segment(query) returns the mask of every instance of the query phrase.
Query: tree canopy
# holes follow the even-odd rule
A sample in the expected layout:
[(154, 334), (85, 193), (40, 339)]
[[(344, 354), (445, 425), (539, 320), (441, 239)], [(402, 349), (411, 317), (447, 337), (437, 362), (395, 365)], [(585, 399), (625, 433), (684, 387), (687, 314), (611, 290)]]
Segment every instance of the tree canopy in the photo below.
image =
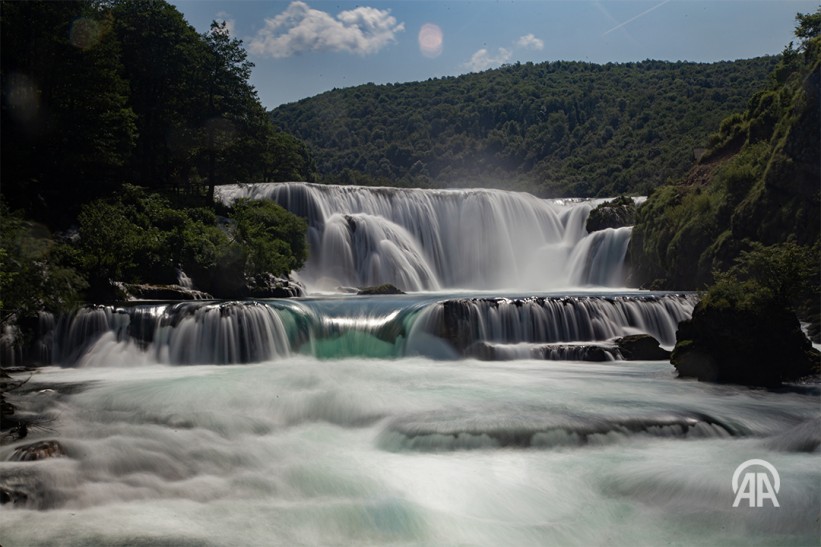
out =
[(126, 182), (154, 189), (203, 198), (212, 197), (215, 184), (298, 178), (312, 179), (311, 160), (301, 142), (274, 129), (248, 80), (252, 67), (240, 40), (231, 37), (224, 23), (214, 22), (208, 32), (199, 35), (175, 7), (162, 0), (113, 0), (109, 2), (4, 2), (0, 19), (2, 67), (2, 193), (12, 209), (22, 209), (37, 220), (54, 226), (70, 225), (83, 203), (111, 194)]
[(778, 59), (769, 57), (749, 60), (706, 64), (652, 61), (601, 65), (577, 62), (525, 63), (479, 73), (404, 84), (366, 85), (332, 91), (277, 108), (270, 114), (277, 126), (308, 143), (317, 161), (317, 170), (323, 182), (417, 186), (489, 186), (528, 190), (539, 195), (588, 196), (646, 192), (684, 174), (693, 163), (694, 151), (707, 146), (706, 136), (727, 115), (742, 108), (751, 95), (762, 87)]

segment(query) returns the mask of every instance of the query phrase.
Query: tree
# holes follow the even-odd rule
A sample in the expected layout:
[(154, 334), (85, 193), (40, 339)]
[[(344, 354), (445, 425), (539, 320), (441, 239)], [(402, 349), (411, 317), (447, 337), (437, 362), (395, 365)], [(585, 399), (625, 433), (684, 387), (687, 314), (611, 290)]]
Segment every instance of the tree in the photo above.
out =
[(79, 302), (82, 291), (87, 287), (87, 283), (77, 271), (67, 265), (70, 249), (65, 245), (54, 240), (47, 228), (42, 225), (24, 220), (19, 214), (11, 213), (5, 203), (0, 199), (0, 312), (0, 323), (4, 323), (12, 315), (19, 319), (36, 317), (39, 312), (44, 310), (55, 312), (67, 309)]
[(114, 0), (113, 5), (114, 29), (122, 45), (125, 73), (131, 87), (131, 103), (137, 116), (138, 139), (136, 152), (131, 161), (133, 181), (150, 188), (176, 188), (190, 191), (197, 178), (195, 167), (198, 131), (206, 117), (204, 106), (207, 101), (207, 90), (202, 87), (208, 56), (208, 48), (194, 28), (186, 22), (181, 13), (174, 7), (162, 0)]
[(119, 179), (134, 147), (136, 135), (135, 116), (128, 103), (128, 84), (124, 78), (119, 44), (112, 32), (113, 21), (110, 12), (86, 2), (4, 2), (0, 24), (3, 89), (2, 120), (3, 161), (2, 166), (3, 194), (13, 207), (24, 207), (42, 222), (67, 223), (82, 201), (94, 198), (110, 189), (112, 181)]

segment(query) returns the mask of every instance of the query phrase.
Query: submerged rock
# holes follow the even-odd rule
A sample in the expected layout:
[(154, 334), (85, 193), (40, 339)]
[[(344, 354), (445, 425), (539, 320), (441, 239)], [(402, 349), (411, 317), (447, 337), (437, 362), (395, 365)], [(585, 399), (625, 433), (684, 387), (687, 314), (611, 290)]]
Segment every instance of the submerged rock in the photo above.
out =
[(681, 377), (692, 377), (702, 381), (771, 387), (819, 372), (821, 353), (814, 349), (810, 341), (801, 330), (801, 326), (795, 314), (777, 303), (759, 306), (752, 310), (706, 305), (702, 302), (695, 308), (692, 319), (680, 323), (675, 347), (670, 360)]
[(387, 283), (380, 285), (361, 288), (357, 292), (358, 295), (396, 295), (407, 294), (392, 284)]

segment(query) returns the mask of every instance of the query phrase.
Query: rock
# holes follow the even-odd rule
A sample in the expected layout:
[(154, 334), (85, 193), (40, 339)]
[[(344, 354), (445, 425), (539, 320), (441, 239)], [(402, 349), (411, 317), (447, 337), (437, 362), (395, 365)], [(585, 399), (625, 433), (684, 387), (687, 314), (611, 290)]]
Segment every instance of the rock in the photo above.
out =
[(209, 300), (214, 298), (210, 294), (200, 291), (178, 285), (162, 285), (140, 284), (131, 284), (118, 282), (114, 283), (121, 292), (121, 298), (128, 301), (139, 300)]
[(677, 335), (677, 342), (670, 360), (681, 377), (694, 377), (701, 381), (771, 387), (806, 376), (818, 373), (821, 362), (821, 355), (802, 332), (800, 324), (795, 314), (776, 302), (759, 306), (752, 310), (706, 305), (702, 301), (695, 308), (692, 319), (680, 323)]
[(407, 294), (398, 288), (391, 284), (382, 284), (382, 285), (367, 287), (359, 289), (357, 293), (359, 295), (396, 295)]
[(287, 276), (282, 277), (269, 274), (261, 274), (247, 279), (246, 287), (247, 291), (245, 297), (260, 298), (283, 298), (300, 297), (305, 295), (305, 289), (303, 285)]
[(624, 359), (632, 361), (655, 360), (670, 360), (671, 352), (663, 349), (655, 338), (647, 334), (639, 334), (621, 337), (615, 340), (616, 345)]
[(603, 203), (591, 211), (587, 219), (586, 228), (589, 233), (608, 228), (617, 228), (634, 225), (636, 221), (636, 205), (632, 199), (624, 196), (622, 196), (611, 201)]
[(63, 446), (57, 440), (45, 440), (16, 448), (9, 458), (9, 461), (14, 461), (18, 462), (27, 461), (37, 461), (50, 458), (64, 457), (68, 456)]

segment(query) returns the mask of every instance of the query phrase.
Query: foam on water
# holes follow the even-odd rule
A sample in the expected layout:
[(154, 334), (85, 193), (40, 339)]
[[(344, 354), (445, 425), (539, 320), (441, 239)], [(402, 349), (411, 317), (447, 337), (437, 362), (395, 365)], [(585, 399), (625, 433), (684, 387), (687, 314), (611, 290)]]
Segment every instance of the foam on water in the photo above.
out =
[[(782, 432), (818, 423), (818, 394), (760, 392), (674, 380), (666, 363), (587, 365), (525, 361), (509, 363), (355, 360), (326, 361), (297, 357), (241, 367), (148, 365), (125, 368), (45, 369), (37, 376), (37, 388), (54, 386), (52, 433), (65, 447), (68, 457), (36, 462), (5, 462), (0, 473), (1, 485), (29, 491), (28, 505), (4, 506), (0, 529), (4, 545), (232, 544), (373, 543), (448, 544), (744, 544), (805, 543), (818, 540), (819, 452), (794, 451)], [(731, 474), (738, 464), (755, 456), (769, 460), (781, 473), (780, 509), (732, 509)], [(64, 382), (80, 382), (86, 387), (70, 396), (58, 394)], [(6, 459), (21, 442), (0, 448), (0, 458)]]
[(298, 275), (313, 291), (334, 290), (342, 285), (359, 287), (389, 283), (407, 291), (428, 291), (446, 288), (542, 290), (593, 285), (615, 287), (624, 286), (623, 263), (632, 228), (608, 229), (588, 235), (584, 225), (593, 202), (570, 201), (566, 204), (540, 199), (528, 194), (487, 189), (437, 190), (336, 186), (293, 182), (222, 186), (217, 189), (218, 198), (227, 204), (241, 198), (271, 199), (309, 221), (310, 258)]

